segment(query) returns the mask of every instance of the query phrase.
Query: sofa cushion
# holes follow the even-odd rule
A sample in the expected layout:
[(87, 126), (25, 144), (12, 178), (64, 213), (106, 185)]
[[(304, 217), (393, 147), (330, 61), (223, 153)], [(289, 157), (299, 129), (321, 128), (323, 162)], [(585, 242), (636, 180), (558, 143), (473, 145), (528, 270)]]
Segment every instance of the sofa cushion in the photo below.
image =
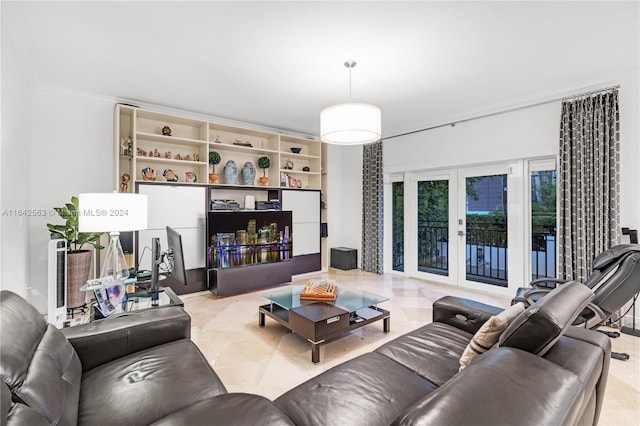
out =
[(577, 377), (571, 372), (540, 357), (517, 349), (495, 347), (484, 355), (437, 390), (416, 403), (394, 421), (393, 425), (413, 426), (418, 425), (486, 425), (505, 426), (520, 425), (575, 425), (584, 399), (584, 391)]
[[(2, 359), (0, 374), (10, 390), (13, 399), (34, 410), (50, 424), (69, 425), (76, 424), (80, 388), (81, 366), (80, 361), (72, 346), (56, 328), (46, 323), (42, 315), (30, 304), (14, 293), (3, 291), (0, 297), (2, 317), (0, 360)], [(24, 414), (31, 410), (14, 407)]]
[(467, 366), (479, 355), (485, 352), (498, 342), (500, 336), (507, 328), (508, 324), (524, 311), (524, 303), (516, 303), (500, 313), (489, 318), (475, 334), (465, 349), (460, 359), (460, 371)]
[(196, 346), (189, 340), (183, 339), (134, 353), (99, 366), (84, 373), (82, 377), (79, 411), (79, 424), (98, 425), (148, 425), (168, 415), (198, 402), (226, 393), (225, 387)]
[(458, 372), (460, 357), (471, 338), (472, 334), (450, 325), (438, 322), (433, 322), (393, 340), (376, 349), (375, 352), (385, 356), (413, 371), (438, 386), (443, 384)]
[(152, 426), (196, 425), (245, 426), (250, 425), (295, 426), (271, 401), (261, 396), (242, 393), (231, 393), (218, 396), (198, 403), (171, 414), (156, 422)]
[(375, 353), (369, 353), (348, 361), (317, 376), (287, 392), (275, 400), (275, 404), (297, 425), (350, 426), (386, 426), (410, 405), (436, 389), (435, 385), (386, 357)]
[(524, 313), (516, 318), (501, 336), (498, 343), (499, 347), (513, 347), (542, 356), (551, 348), (573, 321), (582, 311), (593, 297), (591, 290), (583, 284), (576, 282), (570, 282), (555, 289), (526, 309)]

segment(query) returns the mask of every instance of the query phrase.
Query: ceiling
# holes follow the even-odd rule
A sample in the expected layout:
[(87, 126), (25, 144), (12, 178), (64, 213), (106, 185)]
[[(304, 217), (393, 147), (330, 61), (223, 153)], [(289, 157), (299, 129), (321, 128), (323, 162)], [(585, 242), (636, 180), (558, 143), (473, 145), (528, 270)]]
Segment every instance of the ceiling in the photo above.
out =
[(637, 1), (501, 2), (268, 2), (2, 2), (2, 40), (13, 45), (30, 80), (37, 86), (45, 85), (159, 105), (313, 135), (319, 134), (319, 112), (329, 105), (348, 101), (350, 75), (342, 63), (349, 58), (359, 62), (352, 75), (352, 101), (379, 105), (383, 115), (383, 136), (388, 136), (609, 83), (622, 74), (639, 67), (639, 9)]

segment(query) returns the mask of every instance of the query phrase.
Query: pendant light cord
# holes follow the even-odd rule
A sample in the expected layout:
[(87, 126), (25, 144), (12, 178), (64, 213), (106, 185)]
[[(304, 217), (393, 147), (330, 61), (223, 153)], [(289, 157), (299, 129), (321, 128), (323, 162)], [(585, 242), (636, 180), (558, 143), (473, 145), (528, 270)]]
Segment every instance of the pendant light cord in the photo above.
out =
[(349, 103), (351, 103), (352, 93), (352, 70), (357, 64), (357, 62), (353, 60), (349, 60), (345, 61), (344, 66), (349, 69)]
[(352, 69), (350, 66), (349, 71), (349, 103), (353, 102), (352, 101)]

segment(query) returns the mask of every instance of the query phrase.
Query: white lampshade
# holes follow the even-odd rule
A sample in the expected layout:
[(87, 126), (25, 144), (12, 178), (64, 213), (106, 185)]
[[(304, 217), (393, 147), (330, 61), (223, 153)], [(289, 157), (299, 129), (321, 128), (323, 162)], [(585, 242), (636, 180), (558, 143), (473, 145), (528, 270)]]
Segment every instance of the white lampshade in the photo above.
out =
[[(129, 275), (128, 267), (119, 238), (120, 232), (143, 230), (147, 228), (148, 216), (147, 196), (141, 194), (115, 193), (92, 193), (78, 194), (78, 231), (83, 232), (110, 232), (110, 238), (101, 271), (100, 277), (109, 279), (117, 285), (122, 286), (122, 280), (126, 279)], [(122, 290), (120, 294), (125, 294)]]
[(118, 232), (142, 230), (147, 228), (148, 217), (147, 196), (142, 194), (120, 193), (91, 193), (79, 194), (78, 198), (79, 202), (78, 214), (79, 214), (79, 232)]
[(330, 106), (322, 110), (320, 118), (320, 126), (321, 140), (327, 143), (342, 145), (354, 145), (370, 143), (379, 140), (381, 136), (381, 112), (379, 108), (373, 105), (358, 103), (348, 103)]

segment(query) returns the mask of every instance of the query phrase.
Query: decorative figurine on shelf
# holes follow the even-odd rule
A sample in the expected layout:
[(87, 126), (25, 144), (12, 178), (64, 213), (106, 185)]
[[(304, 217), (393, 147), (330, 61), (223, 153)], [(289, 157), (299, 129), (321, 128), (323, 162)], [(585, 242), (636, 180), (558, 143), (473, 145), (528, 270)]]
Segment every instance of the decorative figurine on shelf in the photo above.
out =
[(182, 159), (180, 154), (178, 154), (180, 153), (176, 154), (174, 158), (177, 160), (181, 160)]
[(132, 145), (133, 145), (132, 141), (131, 136), (127, 136), (127, 137), (121, 139), (120, 154), (123, 155), (127, 155), (131, 156), (132, 154)]
[(214, 143), (222, 143), (219, 139), (219, 135), (216, 135), (216, 139), (215, 139)]
[(290, 159), (288, 159), (285, 164), (284, 169), (293, 170), (294, 164), (292, 160)]
[(154, 154), (153, 156), (157, 158), (160, 158), (161, 156), (157, 149), (154, 149)]
[(225, 183), (230, 184), (237, 184), (238, 172), (237, 166), (233, 160), (229, 160), (226, 164), (223, 169), (223, 173), (225, 178)]
[(169, 169), (165, 169), (163, 173), (163, 177), (165, 177), (166, 181), (171, 182), (178, 182), (179, 178), (178, 177), (173, 170)]
[(193, 156), (193, 161), (195, 162), (199, 162), (200, 160), (200, 155), (198, 153), (194, 153)]
[(266, 175), (266, 171), (270, 166), (271, 165), (269, 157), (265, 156), (258, 158), (258, 167), (262, 169), (263, 171), (263, 177), (260, 177), (259, 180), (261, 186), (267, 186), (268, 184), (269, 179)]
[(256, 169), (255, 168), (251, 162), (247, 161), (244, 165), (241, 171), (244, 186), (245, 185), (254, 185), (256, 173)]
[(143, 180), (148, 181), (155, 181), (156, 179), (155, 171), (150, 167), (146, 167), (142, 169), (142, 174)]
[(168, 151), (164, 153), (164, 158), (167, 159), (171, 159), (172, 156), (171, 151)]
[(307, 166), (304, 166), (302, 169), (302, 171), (309, 172), (310, 170), (311, 169)]
[(154, 155), (153, 151), (149, 151), (148, 153), (148, 157), (153, 157)]
[(167, 136), (172, 136), (171, 132), (171, 128), (168, 126), (164, 126), (162, 129), (162, 135)]
[(130, 176), (128, 173), (124, 173), (120, 178), (120, 192), (128, 192), (128, 184), (130, 180)]
[(186, 182), (194, 183), (197, 182), (197, 175), (192, 171), (187, 171), (186, 174)]
[(184, 159), (184, 160), (189, 161), (191, 160), (191, 158), (189, 154), (187, 154)]
[(144, 150), (138, 147), (136, 153), (137, 156), (147, 156), (147, 152)]

